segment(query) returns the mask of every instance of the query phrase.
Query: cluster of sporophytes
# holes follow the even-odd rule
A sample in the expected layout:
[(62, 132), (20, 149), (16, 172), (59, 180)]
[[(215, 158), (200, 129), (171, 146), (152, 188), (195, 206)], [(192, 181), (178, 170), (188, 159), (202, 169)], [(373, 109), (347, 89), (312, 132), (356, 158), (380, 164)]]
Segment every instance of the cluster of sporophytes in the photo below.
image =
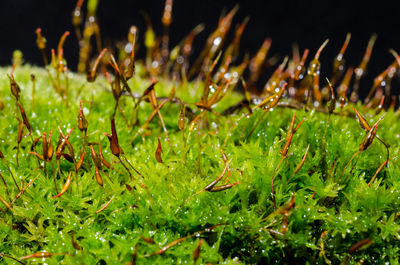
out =
[[(173, 49), (169, 49), (169, 27), (171, 22), (172, 0), (167, 0), (162, 18), (164, 33), (157, 38), (148, 18), (144, 44), (148, 53), (144, 61), (135, 63), (137, 27), (130, 28), (127, 43), (103, 49), (96, 17), (97, 0), (88, 1), (86, 18), (82, 26), (83, 1), (79, 0), (73, 14), (73, 23), (81, 47), (78, 73), (87, 72), (86, 76), (69, 71), (62, 51), (69, 32), (63, 35), (57, 48), (51, 51), (50, 60), (42, 30), (37, 29), (37, 44), (43, 55), (45, 68), (22, 66), (17, 55), (13, 67), (0, 69), (0, 179), (0, 257), (3, 264), (173, 264), (180, 263), (215, 264), (280, 263), (339, 264), (397, 262), (400, 256), (399, 191), (398, 142), (400, 126), (398, 122), (397, 99), (390, 86), (391, 80), (399, 75), (399, 58), (393, 50), (396, 59), (375, 81), (369, 95), (362, 102), (358, 97), (360, 79), (364, 76), (376, 37), (372, 36), (360, 65), (356, 68), (344, 66), (344, 55), (350, 40), (350, 33), (334, 62), (332, 77), (320, 79), (320, 55), (328, 41), (324, 43), (307, 65), (308, 49), (301, 55), (297, 48), (276, 67), (268, 56), (271, 40), (267, 38), (256, 55), (239, 59), (239, 42), (248, 19), (237, 25), (233, 40), (226, 40), (237, 7), (222, 16), (198, 58), (190, 65), (189, 60), (194, 40), (204, 26), (198, 26)], [(257, 89), (267, 66), (276, 68), (262, 89)]]

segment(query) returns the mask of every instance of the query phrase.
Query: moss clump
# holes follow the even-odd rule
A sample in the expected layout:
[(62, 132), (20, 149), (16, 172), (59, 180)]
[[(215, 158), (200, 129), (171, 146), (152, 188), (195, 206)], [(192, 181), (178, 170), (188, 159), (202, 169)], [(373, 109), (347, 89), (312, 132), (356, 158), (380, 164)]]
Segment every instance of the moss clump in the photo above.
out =
[[(117, 60), (108, 49), (101, 49), (100, 30), (94, 15), (98, 1), (88, 1), (87, 19), (82, 29), (83, 0), (78, 2), (73, 15), (73, 23), (80, 46), (78, 71), (87, 75), (69, 73), (62, 49), (69, 32), (64, 33), (57, 48), (48, 60), (45, 39), (40, 28), (36, 31), (38, 48), (42, 51), (45, 69), (24, 65), (21, 54), (16, 52), (13, 68), (0, 68), (0, 258), (4, 264), (158, 264), (195, 263), (254, 264), (287, 263), (330, 264), (397, 263), (400, 246), (398, 141), (400, 127), (395, 97), (389, 86), (398, 69), (399, 56), (393, 51), (396, 60), (376, 80), (363, 105), (358, 99), (358, 85), (365, 72), (376, 37), (372, 35), (360, 67), (345, 69), (343, 57), (350, 40), (350, 33), (335, 61), (331, 81), (320, 89), (320, 55), (328, 41), (323, 43), (306, 69), (307, 49), (302, 56), (294, 49), (292, 58), (286, 57), (273, 73), (262, 90), (257, 89), (266, 67), (271, 40), (266, 39), (256, 55), (239, 61), (239, 41), (248, 20), (238, 25), (233, 41), (222, 49), (237, 6), (221, 18), (218, 27), (210, 36), (198, 59), (189, 68), (189, 58), (194, 38), (203, 28), (198, 25), (176, 48), (169, 49), (168, 34), (171, 21), (172, 0), (167, 0), (163, 18), (164, 33), (161, 38), (156, 36), (148, 19), (145, 43), (147, 53), (145, 61), (135, 64), (136, 27), (131, 27), (127, 43), (119, 45)], [(97, 59), (91, 60), (93, 38), (99, 53)], [(241, 82), (244, 94), (235, 91)]]
[[(33, 139), (60, 126), (64, 132), (77, 125), (79, 101), (83, 102), (83, 112), (88, 122), (87, 142), (100, 142), (105, 159), (112, 163), (112, 169), (104, 167), (100, 172), (104, 182), (102, 187), (95, 182), (95, 170), (89, 151), (81, 169), (73, 177), (69, 189), (57, 199), (51, 175), (55, 172), (59, 191), (75, 166), (64, 159), (60, 159), (61, 174), (56, 173), (55, 158), (47, 164), (47, 177), (30, 151), (31, 141), (28, 135), (20, 144), (20, 165), (16, 165), (16, 143), (19, 112), (9, 90), (9, 82), (5, 74), (11, 69), (2, 69), (0, 84), (5, 107), (0, 114), (1, 132), (1, 150), (20, 187), (22, 182), (26, 190), (12, 205), (10, 210), (3, 206), (0, 215), (1, 244), (0, 252), (16, 258), (45, 251), (56, 255), (45, 259), (46, 264), (115, 264), (128, 263), (136, 252), (139, 264), (158, 264), (191, 262), (192, 255), (201, 237), (205, 242), (201, 245), (199, 263), (311, 262), (354, 263), (361, 261), (392, 262), (398, 259), (400, 226), (398, 222), (399, 196), (399, 168), (396, 161), (399, 150), (396, 141), (400, 127), (397, 122), (397, 113), (389, 111), (379, 125), (378, 135), (392, 145), (389, 164), (377, 176), (376, 180), (368, 184), (380, 165), (386, 158), (386, 148), (376, 138), (368, 149), (361, 153), (358, 163), (344, 169), (351, 157), (358, 149), (365, 135), (349, 106), (331, 117), (327, 128), (328, 114), (319, 112), (279, 108), (269, 111), (251, 136), (244, 142), (243, 137), (265, 111), (257, 110), (249, 117), (240, 114), (224, 116), (206, 113), (208, 127), (201, 128), (198, 122), (190, 132), (190, 123), (185, 119), (184, 142), (179, 127), (180, 105), (170, 102), (163, 107), (162, 112), (170, 141), (170, 146), (156, 117), (148, 126), (151, 135), (137, 137), (130, 146), (129, 142), (141, 126), (128, 127), (121, 113), (129, 117), (134, 106), (129, 96), (121, 96), (123, 111), (116, 114), (116, 125), (119, 141), (127, 159), (144, 178), (132, 171), (132, 179), (116, 157), (111, 154), (108, 141), (102, 132), (110, 132), (110, 120), (114, 107), (106, 82), (100, 79), (93, 84), (93, 96), (83, 76), (70, 74), (70, 93), (68, 105), (53, 91), (45, 70), (27, 66), (16, 69), (15, 78), (21, 88), (22, 102), (31, 125)], [(296, 124), (305, 119), (294, 135), (286, 157), (277, 169), (294, 112)], [(222, 181), (215, 186), (241, 182), (220, 192), (199, 192), (222, 173), (227, 164), (227, 171)], [(198, 96), (188, 94), (194, 84), (188, 84), (176, 90), (176, 96), (185, 98), (187, 105), (198, 101)], [(78, 159), (83, 140), (80, 131), (75, 129), (69, 138)], [(0, 173), (5, 177), (12, 199), (19, 192), (3, 162)], [(141, 102), (138, 122), (142, 125), (153, 111), (149, 103)], [(138, 75), (130, 84), (134, 91), (140, 93), (150, 83)], [(160, 96), (168, 94), (172, 84), (161, 79), (154, 89)], [(30, 96), (32, 85), (29, 75), (33, 73), (36, 77), (37, 94), (32, 108)], [(223, 109), (237, 101), (240, 96), (233, 93), (217, 107)], [(156, 160), (157, 137), (161, 139), (163, 164)], [(178, 239), (190, 236), (158, 256), (157, 251)], [(275, 201), (279, 209), (275, 210), (271, 194), (271, 180), (274, 175)], [(308, 145), (309, 149), (301, 170), (292, 174), (302, 160)], [(369, 111), (365, 115), (370, 125), (378, 119)], [(0, 185), (0, 194), (7, 200), (5, 186)], [(32, 264), (43, 262), (41, 257), (27, 261)], [(321, 143), (326, 140), (326, 155), (322, 154)], [(3, 258), (4, 264), (14, 264), (11, 258)], [(53, 145), (59, 133), (53, 132)], [(354, 250), (355, 244), (367, 240)]]

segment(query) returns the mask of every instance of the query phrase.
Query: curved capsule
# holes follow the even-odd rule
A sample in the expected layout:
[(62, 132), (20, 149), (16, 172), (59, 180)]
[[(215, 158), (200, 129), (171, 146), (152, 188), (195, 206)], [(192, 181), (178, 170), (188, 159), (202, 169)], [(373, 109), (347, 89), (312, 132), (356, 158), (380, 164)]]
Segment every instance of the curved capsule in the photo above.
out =
[(366, 68), (368, 63), (369, 62), (373, 47), (377, 38), (377, 34), (373, 34), (370, 38), (364, 55), (362, 60), (359, 66), (355, 69), (355, 73), (356, 79), (360, 79), (365, 73)]
[(268, 110), (275, 107), (275, 105), (276, 107), (283, 94), (287, 85), (287, 83), (284, 83), (281, 89), (276, 95), (273, 99), (271, 103), (266, 110)]
[(215, 180), (210, 183), (205, 187), (204, 186), (203, 190), (208, 191), (209, 191), (214, 188), (215, 185), (222, 179), (226, 172), (229, 166), (229, 163), (226, 163), (225, 167), (223, 171), (220, 176), (218, 176)]
[(162, 150), (160, 138), (158, 138), (158, 145), (156, 150), (155, 155), (156, 160), (160, 163), (163, 163), (162, 157), (161, 156)]
[(70, 33), (69, 31), (66, 31), (62, 36), (59, 41), (57, 48), (57, 54), (59, 57), (62, 52), (63, 48), (63, 47), (67, 37), (71, 34)]
[(57, 69), (57, 62), (56, 53), (54, 49), (51, 49), (51, 66), (55, 69)]
[(128, 64), (126, 72), (124, 74), (125, 79), (128, 80), (134, 76), (135, 72), (135, 49), (136, 37), (137, 31), (138, 31), (136, 26), (132, 26), (129, 31), (128, 39), (131, 43), (132, 47), (130, 48), (132, 49), (131, 56), (129, 59), (129, 64)]
[(45, 160), (43, 156), (44, 155), (39, 154), (35, 152), (30, 151), (29, 153), (36, 156), (38, 158), (43, 161)]
[(70, 154), (66, 153), (61, 153), (60, 157), (61, 156), (64, 157), (66, 160), (72, 163), (73, 163), (74, 159)]
[(29, 122), (25, 112), (22, 106), (17, 102), (17, 104), (20, 110), (21, 116), (23, 120), (23, 122), (27, 128), (30, 133), (31, 133), (31, 126)]
[(347, 33), (345, 41), (338, 55), (335, 57), (333, 65), (333, 74), (331, 80), (332, 80), (332, 84), (336, 84), (337, 80), (338, 81), (342, 74), (343, 74), (345, 65), (344, 54), (347, 48), (351, 38), (351, 33)]
[(47, 151), (45, 155), (48, 161), (51, 161), (52, 159), (53, 154), (54, 150), (53, 144), (51, 142), (52, 131), (51, 129), (47, 142)]
[(71, 240), (72, 246), (75, 248), (73, 249), (80, 250), (83, 248), (75, 241), (74, 234), (72, 231), (71, 238)]
[(79, 170), (81, 167), (83, 163), (84, 159), (85, 152), (83, 152), (78, 162), (77, 163), (76, 168), (76, 172), (79, 171)]
[(248, 82), (250, 86), (254, 84), (258, 79), (261, 73), (262, 64), (264, 63), (272, 43), (272, 41), (270, 38), (266, 38), (263, 43), (261, 47), (256, 54), (250, 61), (249, 70), (250, 72), (250, 76)]
[(193, 255), (193, 260), (196, 264), (196, 262), (199, 258), (200, 257), (200, 253), (201, 247), (204, 241), (204, 240), (205, 239), (201, 238), (198, 243), (194, 251), (193, 252), (192, 257)]
[(65, 140), (66, 145), (70, 153), (70, 155), (74, 160), (75, 158), (74, 151), (73, 147), (67, 138), (64, 138)]
[(375, 42), (377, 38), (377, 34), (373, 34), (370, 38), (364, 55), (362, 60), (360, 64), (354, 71), (355, 80), (353, 86), (353, 91), (350, 98), (352, 102), (356, 102), (359, 98), (358, 93), (359, 86), (361, 78), (365, 75), (366, 70)]
[(366, 238), (356, 243), (349, 248), (348, 253), (351, 254), (358, 250), (362, 248), (366, 248), (370, 246), (370, 245), (374, 243), (374, 241), (368, 238)]
[(80, 101), (80, 108), (78, 112), (78, 127), (80, 131), (85, 131), (86, 133), (88, 126), (88, 121), (87, 121), (83, 112), (82, 103), (82, 101)]
[(183, 112), (184, 108), (181, 108), (179, 117), (178, 122), (178, 128), (182, 131), (184, 130), (185, 126), (185, 121), (184, 110)]
[(277, 104), (279, 100), (282, 96), (286, 86), (287, 86), (287, 83), (285, 83), (280, 90), (276, 93), (266, 98), (260, 103), (255, 107), (258, 108), (263, 108), (268, 102), (272, 102), (265, 108), (265, 111), (269, 110), (271, 108), (275, 107)]
[(376, 115), (377, 115), (382, 111), (385, 98), (385, 96), (382, 96), (376, 111), (375, 114)]
[(46, 39), (42, 36), (42, 32), (41, 28), (37, 28), (36, 30), (37, 40), (37, 45), (40, 50), (44, 50), (46, 47)]
[(15, 64), (14, 64), (11, 71), (10, 75), (7, 75), (10, 81), (10, 88), (12, 93), (16, 99), (18, 101), (20, 97), (19, 94), (21, 90), (19, 86), (15, 80), (13, 74), (13, 72), (15, 68)]
[(308, 75), (314, 76), (319, 75), (320, 67), (320, 65), (319, 58), (322, 51), (328, 43), (329, 42), (329, 38), (328, 40), (327, 38), (317, 51), (313, 60), (312, 60), (308, 69)]
[(54, 196), (53, 197), (53, 198), (57, 198), (64, 194), (68, 189), (71, 183), (71, 172), (70, 172), (68, 177), (64, 185), (64, 186), (60, 192), (60, 193)]
[(354, 108), (352, 109), (355, 111), (359, 121), (361, 128), (367, 132), (369, 132), (371, 129), (370, 125), (368, 123), (362, 115)]
[(38, 258), (48, 258), (54, 256), (67, 255), (71, 255), (68, 253), (52, 253), (44, 251), (45, 252), (39, 252), (29, 255), (21, 257), (18, 259), (25, 260), (23, 259)]
[(79, 27), (80, 24), (82, 20), (81, 17), (81, 8), (83, 4), (84, 0), (78, 0), (75, 8), (73, 12), (73, 16), (72, 23), (75, 27)]
[(313, 83), (313, 95), (315, 100), (321, 105), (322, 103), (322, 97), (320, 89), (320, 84), (319, 86), (320, 81), (319, 80), (320, 76), (318, 75), (317, 74), (314, 78)]
[(205, 79), (202, 97), (200, 102), (205, 105), (207, 105), (207, 101), (210, 91), (210, 87), (212, 84), (212, 74), (221, 56), (221, 52), (219, 52), (217, 56), (212, 63), (207, 73), (207, 75)]
[(330, 89), (331, 95), (331, 100), (329, 102), (328, 106), (328, 110), (329, 114), (332, 114), (335, 109), (336, 105), (336, 100), (332, 84), (331, 83), (328, 78), (326, 78), (328, 85)]
[(380, 123), (383, 118), (383, 115), (371, 128), (368, 132), (361, 144), (360, 143), (359, 151), (363, 151), (367, 149), (372, 143), (377, 131), (379, 123)]
[(264, 92), (271, 93), (275, 92), (276, 87), (278, 87), (281, 80), (282, 73), (288, 61), (288, 56), (286, 56), (283, 61), (278, 67), (275, 71), (271, 76), (264, 87), (264, 91), (263, 91), (262, 95), (266, 93)]
[(301, 60), (297, 66), (296, 65), (296, 69), (294, 73), (294, 80), (299, 80), (301, 75), (304, 71), (304, 68), (305, 62), (308, 56), (309, 51), (310, 50), (306, 49), (303, 54)]
[(382, 88), (386, 86), (390, 85), (390, 82), (393, 77), (394, 73), (396, 73), (398, 64), (396, 60), (390, 65), (374, 79), (373, 85), (368, 94), (366, 100), (366, 102), (370, 102), (374, 92), (379, 88), (382, 87)]
[(246, 17), (241, 24), (239, 24), (236, 28), (235, 35), (233, 40), (225, 50), (224, 55), (223, 61), (226, 61), (229, 56), (231, 56), (234, 61), (239, 54), (239, 51), (240, 41), (245, 28), (249, 20), (249, 17)]
[(95, 166), (95, 175), (97, 183), (101, 186), (103, 186), (103, 181), (101, 176), (99, 172), (99, 168), (98, 170), (97, 166)]
[(111, 128), (112, 134), (105, 133), (105, 134), (108, 138), (110, 143), (110, 148), (112, 152), (112, 154), (118, 157), (121, 153), (121, 149), (118, 142), (118, 138), (115, 126), (115, 122), (114, 118), (112, 119), (111, 120)]
[[(56, 159), (59, 160), (61, 156), (62, 156), (71, 162), (73, 162), (74, 158), (73, 156), (73, 152), (70, 154), (63, 153), (63, 152), (65, 148), (66, 142), (71, 134), (74, 128), (73, 126), (65, 137), (60, 127), (58, 127), (60, 134), (60, 138), (57, 145), (56, 150)], [(70, 149), (70, 147), (67, 148)]]
[(102, 163), (98, 156), (94, 150), (93, 145), (90, 146), (91, 149), (92, 159), (94, 163), (96, 168), (101, 169), (102, 169)]
[(308, 145), (301, 161), (297, 166), (294, 171), (293, 174), (293, 175), (298, 173), (304, 164), (307, 157), (310, 145)]
[(23, 136), (24, 123), (22, 122), (20, 122), (18, 126), (18, 131), (17, 140), (18, 146), (21, 143)]
[(353, 75), (354, 69), (353, 67), (349, 67), (346, 72), (342, 82), (341, 83), (337, 89), (337, 92), (340, 98), (339, 99), (342, 109), (343, 107), (347, 101), (347, 92)]
[(239, 182), (223, 185), (220, 186), (216, 186), (206, 191), (213, 192), (217, 192), (232, 188), (233, 187), (240, 183), (240, 180)]
[(96, 213), (97, 214), (103, 211), (107, 208), (114, 198), (113, 196), (108, 202), (103, 205), (100, 209), (96, 210), (95, 214)]
[(101, 160), (105, 167), (106, 166), (107, 168), (111, 168), (111, 164), (107, 161), (105, 159), (101, 151), (101, 146), (99, 143), (99, 155)]
[(141, 239), (145, 241), (146, 243), (154, 245), (155, 243), (155, 241), (151, 238), (144, 237), (143, 235), (140, 235)]
[(99, 64), (102, 58), (106, 52), (107, 50), (107, 48), (104, 48), (100, 53), (96, 59), (94, 64), (89, 73), (88, 71), (87, 77), (87, 81), (90, 82), (94, 82), (97, 76), (97, 74), (96, 72)]
[(220, 18), (217, 29), (207, 38), (207, 41), (205, 46), (198, 57), (195, 61), (188, 74), (189, 79), (193, 77), (195, 73), (197, 73), (200, 68), (200, 71), (206, 72), (206, 68), (208, 68), (208, 62), (211, 61), (214, 56), (221, 48), (224, 42), (228, 32), (231, 26), (232, 20), (234, 16), (238, 10), (238, 5), (236, 5), (229, 13), (224, 16)]

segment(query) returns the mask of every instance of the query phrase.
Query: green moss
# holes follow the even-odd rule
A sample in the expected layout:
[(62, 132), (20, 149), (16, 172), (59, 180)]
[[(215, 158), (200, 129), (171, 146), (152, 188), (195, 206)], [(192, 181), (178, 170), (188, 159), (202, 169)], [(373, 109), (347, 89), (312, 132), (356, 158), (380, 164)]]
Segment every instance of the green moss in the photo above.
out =
[[(161, 264), (192, 263), (192, 254), (201, 237), (205, 239), (198, 263), (244, 264), (249, 263), (280, 263), (284, 262), (318, 264), (330, 261), (335, 264), (342, 262), (353, 264), (362, 261), (372, 263), (397, 262), (400, 248), (400, 229), (398, 213), (400, 192), (399, 167), (397, 162), (399, 133), (398, 112), (389, 111), (379, 126), (378, 136), (391, 144), (390, 153), (391, 160), (371, 185), (367, 185), (378, 168), (386, 159), (386, 148), (376, 138), (371, 146), (361, 154), (358, 162), (352, 171), (346, 169), (344, 175), (350, 173), (348, 178), (341, 177), (346, 164), (357, 150), (365, 135), (349, 106), (331, 117), (326, 136), (326, 156), (322, 155), (322, 143), (328, 116), (321, 112), (277, 108), (267, 114), (248, 140), (244, 141), (242, 135), (246, 135), (262, 113), (260, 109), (247, 119), (242, 113), (227, 116), (207, 114), (208, 127), (198, 128), (191, 133), (186, 125), (184, 143), (178, 125), (180, 108), (178, 104), (168, 103), (161, 109), (170, 138), (171, 147), (167, 141), (157, 116), (150, 124), (151, 135), (136, 138), (132, 145), (128, 144), (140, 127), (129, 128), (119, 111), (116, 116), (116, 125), (120, 144), (130, 162), (145, 178), (136, 175), (132, 180), (116, 158), (111, 154), (108, 141), (103, 132), (110, 132), (110, 120), (115, 104), (106, 80), (98, 79), (93, 86), (94, 95), (92, 104), (92, 89), (83, 76), (71, 74), (68, 106), (54, 91), (44, 69), (26, 66), (16, 69), (15, 79), (21, 87), (22, 102), (33, 129), (33, 139), (53, 129), (52, 141), (55, 146), (59, 136), (57, 126), (65, 132), (75, 126), (70, 138), (77, 160), (82, 144), (81, 134), (77, 128), (79, 101), (83, 101), (85, 115), (88, 121), (88, 142), (100, 142), (106, 160), (112, 161), (114, 168), (101, 171), (104, 182), (103, 188), (95, 182), (93, 162), (88, 159), (66, 193), (58, 198), (52, 198), (56, 193), (51, 176), (51, 165), (47, 163), (48, 176), (44, 175), (33, 155), (29, 154), (31, 142), (29, 135), (22, 140), (20, 154), (20, 166), (16, 165), (16, 143), (19, 113), (9, 89), (8, 68), (0, 69), (0, 94), (5, 106), (0, 113), (1, 150), (18, 181), (26, 184), (34, 178), (32, 186), (12, 205), (12, 211), (2, 206), (0, 213), (0, 252), (16, 258), (42, 251), (63, 254), (47, 258), (29, 259), (26, 264), (128, 264), (137, 247), (139, 264)], [(295, 124), (305, 120), (293, 137), (287, 158), (283, 160), (274, 179), (277, 207), (284, 207), (275, 212), (271, 195), (271, 181), (281, 157), (280, 151), (283, 147), (293, 113), (297, 114)], [(203, 192), (186, 199), (203, 188), (221, 174), (224, 168), (221, 149), (229, 160), (229, 183), (241, 182), (237, 186), (219, 192)], [(202, 88), (200, 83), (189, 83), (177, 88), (177, 96), (189, 104), (198, 102)], [(188, 238), (160, 255), (145, 257), (178, 239), (219, 224), (214, 230)], [(150, 84), (139, 65), (137, 77), (130, 82), (133, 92), (140, 94)], [(243, 96), (231, 92), (214, 110), (220, 112), (240, 100)], [(61, 159), (62, 176), (57, 175), (57, 185), (60, 190), (74, 165)], [(0, 173), (5, 176), (13, 198), (18, 192), (5, 165), (0, 162)], [(157, 96), (167, 96), (172, 86), (169, 81), (161, 79), (156, 86)], [(123, 96), (120, 103), (126, 117), (132, 117), (133, 103), (129, 96)], [(150, 104), (143, 102), (140, 107), (139, 123), (143, 124), (152, 111)], [(349, 255), (349, 248), (367, 237), (374, 243)], [(163, 164), (156, 161), (157, 136), (161, 138)], [(33, 72), (36, 77), (36, 95), (32, 106), (30, 76)], [(301, 160), (308, 145), (310, 150), (303, 166), (293, 177), (293, 172)], [(370, 112), (365, 115), (370, 125), (379, 118)], [(291, 209), (285, 209), (293, 195), (296, 204)], [(7, 198), (4, 184), (0, 184), (0, 195)], [(72, 233), (81, 250), (75, 249), (71, 239)], [(111, 203), (100, 213), (95, 212), (111, 199)], [(15, 264), (14, 260), (5, 258), (1, 262), (5, 264)], [(149, 244), (141, 237), (152, 238), (156, 244)], [(125, 184), (133, 187), (131, 192)], [(287, 232), (283, 226), (287, 221)]]

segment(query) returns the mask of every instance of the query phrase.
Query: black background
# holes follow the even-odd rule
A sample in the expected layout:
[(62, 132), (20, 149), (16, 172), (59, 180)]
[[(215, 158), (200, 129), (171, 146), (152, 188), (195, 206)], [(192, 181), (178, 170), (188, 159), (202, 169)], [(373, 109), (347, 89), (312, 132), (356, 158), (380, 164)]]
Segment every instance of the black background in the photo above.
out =
[[(308, 47), (312, 55), (325, 39), (329, 37), (330, 41), (321, 57), (322, 71), (328, 72), (331, 68), (333, 58), (338, 53), (347, 32), (352, 32), (352, 38), (345, 56), (348, 65), (357, 66), (360, 62), (369, 38), (374, 31), (378, 36), (368, 70), (370, 79), (386, 68), (393, 60), (392, 55), (388, 53), (388, 49), (392, 48), (400, 52), (400, 29), (399, 8), (393, 3), (382, 1), (366, 1), (362, 2), (352, 1), (271, 1), (251, 0), (243, 1), (221, 0), (175, 0), (173, 7), (173, 21), (171, 27), (171, 46), (178, 43), (197, 24), (204, 23), (206, 27), (195, 43), (195, 52), (202, 48), (206, 38), (216, 27), (220, 14), (224, 8), (230, 9), (237, 4), (241, 6), (234, 20), (234, 25), (242, 21), (246, 16), (250, 16), (250, 20), (243, 36), (241, 50), (254, 54), (267, 36), (272, 38), (271, 54), (284, 55), (290, 54), (292, 44), (296, 42), (299, 46), (301, 52)], [(6, 65), (11, 63), (12, 50), (21, 49), (26, 62), (42, 65), (41, 55), (36, 46), (34, 30), (40, 26), (48, 41), (48, 47), (56, 47), (59, 38), (65, 30), (73, 31), (71, 16), (77, 0), (0, 0), (0, 65)], [(152, 19), (156, 33), (162, 33), (161, 17), (165, 1), (111, 0), (99, 0), (98, 16), (103, 40), (125, 40), (130, 25), (137, 25), (144, 33), (145, 27), (140, 10), (146, 11)], [(65, 54), (71, 69), (75, 69), (78, 56), (78, 45), (75, 37), (72, 33), (65, 46)]]

